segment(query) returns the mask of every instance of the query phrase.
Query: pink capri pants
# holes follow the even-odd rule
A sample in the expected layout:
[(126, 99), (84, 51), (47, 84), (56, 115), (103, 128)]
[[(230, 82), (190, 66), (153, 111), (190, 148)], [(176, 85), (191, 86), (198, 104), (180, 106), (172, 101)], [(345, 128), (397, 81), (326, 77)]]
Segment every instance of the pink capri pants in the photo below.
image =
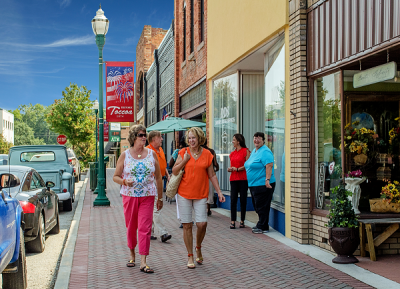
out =
[(139, 248), (139, 255), (149, 255), (150, 241), (151, 232), (153, 217), (154, 200), (155, 200), (154, 196), (140, 197), (132, 197), (123, 195), (123, 202), (125, 221), (127, 229), (127, 244), (129, 248), (133, 250), (136, 246), (138, 242), (137, 239), (137, 232), (138, 230)]

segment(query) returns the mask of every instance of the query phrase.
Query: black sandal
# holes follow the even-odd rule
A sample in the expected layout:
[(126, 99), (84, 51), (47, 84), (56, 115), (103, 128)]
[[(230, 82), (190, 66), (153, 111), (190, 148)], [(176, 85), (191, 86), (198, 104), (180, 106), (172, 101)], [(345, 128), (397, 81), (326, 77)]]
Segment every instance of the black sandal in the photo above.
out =
[(232, 224), (231, 222), (230, 229), (235, 229), (235, 223)]
[(125, 265), (128, 267), (135, 267), (135, 261), (133, 260), (129, 260), (127, 264)]
[(140, 270), (141, 271), (145, 273), (154, 273), (154, 270), (150, 268), (150, 267), (146, 265), (145, 267), (141, 267)]
[(244, 222), (240, 222), (240, 224), (239, 228), (245, 228)]

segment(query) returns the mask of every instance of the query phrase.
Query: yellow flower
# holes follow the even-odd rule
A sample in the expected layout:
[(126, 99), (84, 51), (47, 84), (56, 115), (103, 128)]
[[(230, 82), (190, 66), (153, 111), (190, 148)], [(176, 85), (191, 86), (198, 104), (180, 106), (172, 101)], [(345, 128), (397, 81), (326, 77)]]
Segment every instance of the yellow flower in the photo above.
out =
[(368, 130), (367, 129), (363, 127), (363, 128), (360, 129), (360, 132), (363, 134), (368, 133)]
[(347, 136), (347, 139), (350, 140), (351, 138), (351, 136)]
[(398, 181), (394, 180), (393, 182), (395, 185), (399, 185), (400, 183)]
[(396, 117), (398, 118), (395, 118), (395, 122), (396, 121), (400, 119), (400, 117)]

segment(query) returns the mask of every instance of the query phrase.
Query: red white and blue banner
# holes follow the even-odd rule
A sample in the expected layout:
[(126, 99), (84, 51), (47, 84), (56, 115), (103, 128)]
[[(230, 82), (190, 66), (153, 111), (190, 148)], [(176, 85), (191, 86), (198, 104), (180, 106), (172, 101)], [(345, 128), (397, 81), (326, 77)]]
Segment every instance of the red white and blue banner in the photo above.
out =
[(134, 122), (134, 62), (106, 62), (106, 118), (108, 122)]

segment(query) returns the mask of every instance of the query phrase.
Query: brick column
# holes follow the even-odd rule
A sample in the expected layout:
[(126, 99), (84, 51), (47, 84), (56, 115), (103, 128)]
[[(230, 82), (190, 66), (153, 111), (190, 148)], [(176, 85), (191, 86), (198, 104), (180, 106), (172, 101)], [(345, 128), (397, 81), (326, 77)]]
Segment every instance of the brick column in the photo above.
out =
[(310, 244), (312, 239), (311, 234), (311, 217), (309, 212), (310, 192), (310, 142), (309, 109), (308, 84), (306, 74), (306, 12), (307, 4), (305, 0), (289, 0), (289, 13), (290, 73), (290, 104), (291, 116), (291, 209), (292, 213), (291, 218), (291, 233), (292, 239), (302, 244)]

